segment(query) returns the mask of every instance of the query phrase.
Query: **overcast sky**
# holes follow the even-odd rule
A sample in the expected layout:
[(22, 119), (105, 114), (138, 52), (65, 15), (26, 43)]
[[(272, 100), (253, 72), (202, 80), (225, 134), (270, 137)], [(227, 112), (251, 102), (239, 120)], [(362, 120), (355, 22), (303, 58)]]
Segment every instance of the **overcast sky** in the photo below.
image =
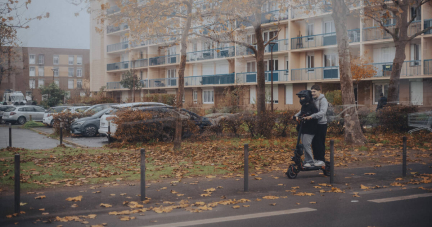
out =
[(42, 13), (49, 12), (51, 16), (47, 19), (37, 20), (33, 21), (29, 24), (30, 28), (28, 29), (19, 29), (18, 35), (24, 47), (35, 47), (58, 48), (89, 49), (90, 45), (90, 15), (82, 10), (77, 18), (74, 14), (79, 11), (84, 6), (76, 6), (70, 3), (66, 0), (33, 0), (28, 9), (24, 11), (23, 18), (34, 17)]

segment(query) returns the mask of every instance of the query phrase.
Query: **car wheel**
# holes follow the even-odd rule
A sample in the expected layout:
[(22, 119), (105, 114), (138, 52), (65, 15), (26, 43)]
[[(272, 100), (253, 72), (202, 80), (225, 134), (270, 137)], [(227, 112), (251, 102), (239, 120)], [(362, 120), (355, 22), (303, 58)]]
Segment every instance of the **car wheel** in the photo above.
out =
[(96, 136), (97, 132), (97, 130), (98, 130), (96, 126), (90, 125), (91, 126), (86, 126), (84, 129), (83, 135), (87, 137), (92, 137)]
[(51, 120), (50, 125), (48, 126), (53, 127), (54, 121), (55, 120)]
[(26, 122), (26, 118), (24, 117), (19, 117), (17, 121), (19, 123), (17, 124), (24, 125)]

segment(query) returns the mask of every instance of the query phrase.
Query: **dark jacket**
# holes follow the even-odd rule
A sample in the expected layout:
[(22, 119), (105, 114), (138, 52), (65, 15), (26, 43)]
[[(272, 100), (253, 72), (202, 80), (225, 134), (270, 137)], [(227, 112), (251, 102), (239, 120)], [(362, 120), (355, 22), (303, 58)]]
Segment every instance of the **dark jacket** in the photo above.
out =
[[(317, 130), (318, 124), (318, 120), (316, 119), (310, 119), (312, 120), (307, 120), (303, 121), (302, 130), (300, 133), (302, 134), (306, 134), (315, 135)], [(300, 116), (303, 117), (309, 116), (313, 114), (318, 112), (318, 110), (314, 103), (312, 102), (302, 106)], [(299, 124), (297, 127), (297, 131), (299, 130), (300, 126)]]
[(387, 103), (387, 98), (385, 97), (381, 97), (378, 102), (377, 108), (376, 110), (382, 109)]

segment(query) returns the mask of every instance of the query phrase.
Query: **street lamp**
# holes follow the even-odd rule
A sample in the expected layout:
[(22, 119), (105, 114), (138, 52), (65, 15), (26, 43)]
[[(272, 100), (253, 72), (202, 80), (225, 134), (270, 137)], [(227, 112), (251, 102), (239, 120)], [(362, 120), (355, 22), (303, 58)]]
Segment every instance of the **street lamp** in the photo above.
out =
[(273, 112), (273, 102), (274, 104), (273, 95), (273, 74), (274, 66), (273, 53), (273, 49), (274, 45), (278, 44), (275, 42), (270, 42), (269, 45), (270, 45), (271, 55), (270, 65), (271, 77), (271, 89), (270, 87), (271, 95), (271, 112)]

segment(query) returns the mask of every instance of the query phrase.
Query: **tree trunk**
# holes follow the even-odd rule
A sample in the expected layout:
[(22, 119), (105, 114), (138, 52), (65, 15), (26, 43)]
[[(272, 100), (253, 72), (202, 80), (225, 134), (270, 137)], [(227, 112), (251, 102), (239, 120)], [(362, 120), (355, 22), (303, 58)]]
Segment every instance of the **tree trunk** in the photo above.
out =
[[(179, 69), (178, 76), (178, 90), (176, 99), (177, 109), (179, 113), (183, 105), (184, 87), (184, 76), (186, 64), (187, 39), (188, 38), (189, 30), (191, 26), (191, 22), (192, 4), (189, 2), (187, 6), (188, 15), (184, 30), (183, 31), (181, 41), (181, 56)], [(174, 150), (181, 150), (182, 126), (182, 121), (179, 114), (178, 116), (176, 122), (175, 134), (174, 143)]]
[(401, 19), (396, 22), (396, 27), (399, 31), (395, 30), (396, 35), (398, 39), (393, 39), (396, 47), (395, 56), (393, 63), (390, 79), (388, 91), (388, 103), (391, 105), (396, 105), (398, 101), (399, 91), (399, 87), (401, 71), (403, 65), (406, 58), (405, 52), (405, 48), (408, 41), (408, 28), (409, 26), (407, 21), (408, 15), (409, 5), (410, 4), (406, 3), (399, 6), (402, 11), (400, 17)]
[(351, 78), (350, 59), (349, 40), (346, 27), (347, 15), (349, 14), (349, 10), (344, 1), (336, 0), (332, 0), (332, 10), (333, 8), (332, 16), (335, 24), (339, 59), (339, 68), (342, 97), (343, 104), (346, 108), (350, 108), (344, 113), (344, 136), (345, 142), (357, 145), (363, 144), (367, 141), (362, 132), (356, 108), (355, 107), (355, 101), (352, 77)]
[[(264, 55), (264, 41), (262, 36), (262, 32), (261, 23), (259, 22), (260, 23), (254, 26), (254, 27), (256, 39), (257, 41), (256, 46), (257, 52), (255, 58), (256, 58), (257, 72), (257, 99), (256, 101), (258, 117), (260, 118), (264, 116), (266, 111), (265, 104), (265, 88)], [(257, 18), (262, 18), (260, 14), (259, 17), (257, 15)]]

